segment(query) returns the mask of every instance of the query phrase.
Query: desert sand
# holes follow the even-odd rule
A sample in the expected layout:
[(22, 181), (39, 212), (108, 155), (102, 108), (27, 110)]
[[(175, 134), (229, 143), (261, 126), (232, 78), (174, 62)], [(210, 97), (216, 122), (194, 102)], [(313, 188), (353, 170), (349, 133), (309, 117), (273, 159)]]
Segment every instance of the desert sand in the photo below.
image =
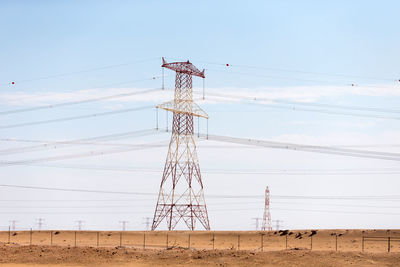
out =
[[(278, 232), (274, 231), (265, 232), (253, 231), (214, 231), (210, 232), (200, 231), (193, 232), (183, 231), (168, 232), (164, 231), (147, 232), (133, 231), (118, 232), (76, 231), (36, 231), (0, 232), (0, 266), (115, 266), (243, 266), (396, 266), (400, 266), (400, 230), (291, 230)], [(390, 254), (388, 250), (388, 237), (390, 237)]]

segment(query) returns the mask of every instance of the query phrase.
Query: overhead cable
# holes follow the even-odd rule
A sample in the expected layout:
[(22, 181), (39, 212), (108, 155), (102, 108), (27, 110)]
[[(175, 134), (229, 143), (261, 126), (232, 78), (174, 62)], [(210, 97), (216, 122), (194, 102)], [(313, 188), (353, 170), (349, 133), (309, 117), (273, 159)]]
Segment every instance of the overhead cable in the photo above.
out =
[(151, 105), (149, 106), (145, 106), (133, 108), (123, 109), (118, 110), (99, 113), (88, 114), (84, 115), (67, 117), (55, 119), (46, 120), (30, 122), (13, 124), (9, 125), (4, 125), (0, 126), (0, 129), (5, 129), (22, 127), (29, 126), (45, 124), (60, 122), (75, 120), (81, 119), (94, 118), (104, 116), (112, 115), (131, 112), (155, 108), (153, 107), (155, 106)]

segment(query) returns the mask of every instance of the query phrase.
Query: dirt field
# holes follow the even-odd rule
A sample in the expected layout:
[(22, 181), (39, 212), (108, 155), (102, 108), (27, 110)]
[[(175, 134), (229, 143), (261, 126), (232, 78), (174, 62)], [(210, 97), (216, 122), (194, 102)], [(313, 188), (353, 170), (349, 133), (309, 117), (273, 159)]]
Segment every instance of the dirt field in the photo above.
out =
[[(400, 266), (400, 230), (319, 230), (315, 232), (309, 231), (265, 232), (246, 231), (238, 232), (188, 232), (184, 231), (172, 232), (101, 232), (82, 231), (78, 232), (68, 231), (14, 232), (0, 232), (0, 266), (60, 266), (195, 266), (348, 266)], [(365, 237), (385, 237), (369, 239)], [(387, 252), (390, 241), (390, 253)], [(364, 252), (362, 242), (364, 235)], [(33, 245), (29, 247), (31, 241)]]

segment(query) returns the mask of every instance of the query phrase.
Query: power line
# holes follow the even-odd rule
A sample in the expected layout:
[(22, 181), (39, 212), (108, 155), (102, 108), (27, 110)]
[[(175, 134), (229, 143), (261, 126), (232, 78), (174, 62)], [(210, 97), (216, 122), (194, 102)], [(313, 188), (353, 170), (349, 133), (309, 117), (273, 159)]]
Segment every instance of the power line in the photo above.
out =
[(400, 161), (400, 153), (394, 153), (374, 151), (361, 150), (351, 149), (338, 148), (323, 146), (308, 145), (288, 143), (262, 140), (242, 138), (214, 135), (206, 134), (208, 135), (201, 135), (203, 139), (215, 141), (232, 143), (250, 145), (258, 146), (281, 149), (300, 151), (320, 153), (338, 155), (355, 157), (366, 158), (378, 159), (385, 160)]
[[(285, 175), (289, 176), (294, 175), (307, 175), (305, 176), (314, 175), (380, 175), (384, 174), (387, 175), (395, 175), (400, 174), (400, 169), (396, 170), (362, 170), (362, 169), (350, 171), (318, 170), (320, 171), (304, 170), (234, 170), (214, 169), (216, 170), (208, 169), (203, 169), (202, 173), (215, 174), (250, 175), (264, 175), (268, 174), (273, 175)], [(56, 164), (49, 165), (39, 164), (27, 164), (26, 166), (46, 167), (53, 168), (78, 169), (88, 170), (107, 171), (129, 172), (150, 173), (159, 173), (163, 171), (162, 169), (154, 168), (134, 168), (127, 166), (105, 166), (74, 164)]]
[(393, 81), (398, 81), (398, 77), (397, 79), (393, 78), (392, 79), (388, 78), (376, 77), (366, 76), (343, 74), (332, 73), (322, 72), (308, 71), (291, 69), (283, 68), (279, 68), (260, 66), (246, 65), (238, 64), (210, 62), (198, 60), (194, 60), (194, 61), (207, 64), (224, 66), (227, 67), (237, 67), (242, 68), (259, 69), (276, 71), (283, 72), (287, 72), (305, 74), (311, 74), (329, 76), (343, 77), (352, 78), (356, 78), (372, 80), (388, 81), (395, 82)]
[[(381, 119), (400, 120), (400, 117), (394, 117), (379, 115), (355, 113), (342, 112), (334, 111), (319, 109), (313, 109), (299, 108), (294, 106), (292, 107), (287, 106), (271, 105), (263, 104), (259, 103), (255, 103), (254, 105), (263, 106), (268, 108), (281, 109), (285, 109), (293, 111), (298, 111), (313, 112), (325, 114), (329, 114), (340, 115), (356, 117), (370, 118)], [(245, 104), (249, 104), (251, 103), (247, 103)]]
[[(393, 153), (376, 151), (372, 151), (338, 148), (321, 146), (297, 144), (251, 139), (213, 135), (206, 134), (208, 135), (202, 135), (202, 138), (215, 141), (249, 145), (281, 149), (310, 152), (329, 154), (346, 156), (377, 159), (385, 160), (400, 161), (400, 153)], [(79, 154), (65, 155), (43, 158), (32, 159), (16, 161), (6, 161), (0, 162), (0, 166), (23, 165), (44, 162), (78, 158), (125, 152), (138, 149), (143, 149), (146, 147), (159, 147), (163, 145), (159, 143), (153, 144), (133, 145), (129, 147), (105, 151), (92, 151)]]
[[(400, 110), (371, 107), (352, 106), (320, 103), (314, 103), (306, 102), (292, 101), (282, 100), (274, 98), (259, 97), (243, 96), (230, 94), (218, 93), (207, 93), (209, 95), (217, 97), (221, 97), (237, 99), (246, 100), (254, 102), (263, 101), (272, 101), (278, 103), (293, 105), (300, 105), (305, 106), (320, 107), (338, 109), (352, 110), (361, 111), (378, 112), (389, 113), (400, 113)], [(195, 91), (195, 93), (200, 94), (200, 91)]]
[[(157, 58), (151, 58), (135, 61), (124, 63), (109, 65), (107, 65), (99, 67), (92, 68), (79, 70), (77, 71), (68, 72), (57, 74), (39, 77), (14, 81), (15, 84), (17, 84), (35, 81), (55, 78), (68, 76), (78, 74), (92, 72), (107, 69), (137, 64), (152, 61), (158, 59), (159, 61), (160, 57), (155, 57)], [(5, 84), (9, 84), (7, 83), (2, 83)]]
[[(230, 94), (212, 93), (208, 93), (209, 97), (213, 100), (218, 101), (223, 101), (220, 99), (234, 99), (248, 101), (241, 104), (243, 104), (268, 108), (281, 109), (285, 109), (295, 111), (315, 112), (316, 113), (329, 114), (349, 116), (370, 118), (381, 119), (400, 120), (400, 117), (384, 116), (385, 115), (372, 114), (354, 113), (337, 111), (333, 110), (328, 110), (331, 108), (360, 111), (378, 112), (393, 113), (400, 113), (400, 110), (378, 108), (374, 107), (347, 106), (326, 104), (312, 103), (301, 102), (295, 101), (288, 101), (271, 98), (254, 97), (242, 96)], [(296, 107), (296, 105), (305, 106), (316, 106), (328, 108), (328, 109), (309, 109), (300, 107)], [(202, 95), (202, 92), (193, 90), (193, 93), (197, 94)], [(272, 101), (276, 103), (263, 103), (262, 101)], [(280, 103), (283, 105), (275, 104)]]
[[(278, 208), (273, 208), (274, 211), (285, 211), (306, 212), (327, 213), (346, 214), (355, 215), (353, 214), (370, 215), (380, 215), (399, 216), (400, 213), (384, 212), (372, 212), (352, 211), (336, 210), (332, 210), (302, 209)], [(18, 212), (12, 211), (6, 211), (1, 214), (43, 214), (56, 215), (79, 214), (145, 214), (149, 212), (125, 211), (115, 211), (97, 212), (85, 211), (81, 212), (77, 211), (71, 212), (60, 212), (56, 211), (52, 212), (48, 212), (34, 211), (35, 212), (25, 211)], [(257, 211), (262, 211), (259, 209), (250, 209), (248, 208), (244, 209), (240, 209), (234, 208), (236, 209), (211, 209), (210, 212), (220, 213), (221, 212), (228, 212)], [(43, 220), (41, 225), (43, 225)]]
[(278, 76), (261, 74), (253, 73), (242, 72), (234, 71), (230, 71), (214, 69), (207, 68), (207, 71), (222, 72), (229, 74), (240, 75), (246, 75), (256, 77), (260, 77), (269, 79), (288, 80), (304, 82), (320, 83), (327, 84), (333, 84), (344, 85), (343, 83), (339, 82), (330, 81), (324, 80), (310, 79), (300, 78), (296, 78), (285, 76)]
[[(66, 206), (62, 205), (52, 206), (14, 205), (1, 205), (0, 208), (5, 209), (75, 209), (111, 209), (118, 208), (153, 207), (153, 205), (145, 205), (141, 204), (135, 205), (130, 204), (128, 205), (120, 205), (99, 205), (81, 206), (83, 205), (75, 206)], [(387, 209), (398, 209), (400, 206), (398, 205), (393, 206), (371, 205), (364, 205), (342, 204), (334, 204), (330, 203), (320, 202), (320, 200), (349, 201), (356, 201), (360, 200), (365, 201), (365, 198), (359, 199), (349, 198), (351, 199), (308, 199), (311, 200), (318, 200), (318, 203), (303, 202), (295, 201), (297, 202), (278, 201), (274, 200), (274, 207), (282, 205), (304, 205), (321, 206), (344, 207), (366, 208)], [(75, 199), (67, 200), (48, 199), (44, 200), (32, 200), (26, 199), (24, 200), (0, 200), (2, 202), (64, 202), (131, 202), (135, 203), (141, 200), (139, 199), (121, 199), (89, 200), (88, 199), (74, 200)], [(210, 206), (227, 205), (250, 205), (255, 204), (260, 207), (261, 200), (259, 201), (243, 201), (237, 202), (233, 201), (225, 202), (210, 202)], [(388, 200), (388, 199), (379, 199), (374, 198), (373, 201)], [(146, 202), (155, 200), (153, 198), (151, 199), (145, 199)], [(395, 198), (391, 201), (400, 200), (400, 199)]]
[(42, 162), (55, 161), (71, 159), (81, 158), (85, 157), (100, 156), (111, 154), (127, 152), (137, 150), (152, 148), (164, 147), (169, 142), (155, 142), (153, 143), (142, 144), (134, 145), (129, 146), (131, 147), (126, 147), (117, 149), (102, 151), (91, 151), (78, 154), (61, 155), (59, 156), (40, 158), (24, 160), (14, 161), (4, 161), (0, 162), (0, 166), (23, 165)]
[(157, 194), (151, 193), (133, 192), (115, 191), (99, 190), (81, 189), (61, 188), (46, 187), (28, 186), (16, 185), (12, 185), (0, 184), (0, 187), (18, 188), (23, 189), (30, 189), (41, 190), (54, 191), (75, 192), (92, 193), (111, 194), (132, 195), (153, 196)]
[(45, 109), (50, 109), (60, 107), (75, 105), (79, 104), (83, 104), (102, 101), (112, 99), (127, 97), (131, 96), (144, 94), (154, 92), (160, 90), (158, 89), (150, 89), (146, 90), (138, 91), (134, 92), (117, 94), (101, 97), (86, 99), (87, 100), (72, 101), (54, 104), (39, 106), (28, 108), (17, 109), (13, 110), (3, 111), (0, 112), (0, 115), (7, 115), (17, 113), (27, 112), (40, 110)]
[[(130, 204), (128, 205), (99, 205), (81, 206), (83, 205), (75, 206), (59, 206), (61, 205), (53, 206), (47, 206), (17, 205), (13, 205), (5, 206), (1, 205), (0, 208), (15, 209), (78, 209), (104, 209), (111, 208), (109, 209), (120, 208), (130, 208), (141, 207), (139, 208), (148, 207), (154, 207), (154, 205), (145, 205), (141, 204), (135, 205)], [(399, 204), (395, 206), (369, 205), (363, 205), (341, 204), (322, 203), (318, 202), (317, 204), (313, 203), (305, 202), (289, 202), (273, 201), (274, 207), (281, 205), (303, 205), (322, 206), (345, 207), (368, 208), (372, 208), (383, 209), (381, 208), (390, 209), (396, 209), (400, 208)], [(263, 201), (259, 201), (243, 202), (245, 201), (237, 202), (231, 201), (229, 202), (212, 202), (209, 204), (210, 206), (227, 205), (248, 205), (257, 204), (258, 207)], [(139, 201), (135, 199), (131, 199), (129, 200), (116, 200), (119, 201), (125, 201), (134, 202)], [(49, 199), (45, 202), (52, 202), (54, 201)], [(152, 201), (155, 199), (149, 199), (145, 201)], [(106, 202), (110, 200), (108, 200), (101, 200)], [(24, 201), (29, 202), (29, 199)], [(83, 199), (82, 202), (86, 202)]]
[[(7, 212), (9, 211), (2, 211), (2, 214), (38, 214), (57, 215), (80, 214), (145, 214), (149, 212), (127, 211), (107, 211), (103, 212), (99, 211), (97, 212), (87, 211), (79, 212), (81, 211), (67, 212), (61, 212), (57, 211), (51, 212), (43, 211), (33, 211), (35, 212), (27, 211), (23, 211), (19, 212), (13, 211)], [(369, 212), (355, 211), (333, 210), (329, 210), (323, 209), (325, 210), (309, 209), (300, 209), (280, 208), (278, 209), (274, 208), (273, 211), (285, 211), (306, 212), (327, 213), (344, 214), (348, 214), (352, 215), (356, 214), (367, 215), (378, 215), (399, 216), (400, 213), (388, 212)], [(229, 212), (256, 211), (260, 211), (260, 209), (239, 209), (211, 209), (210, 212), (218, 213), (225, 212)], [(44, 223), (42, 222), (39, 229), (40, 230)]]
[[(221, 101), (220, 98), (237, 99), (248, 101), (252, 101), (243, 103), (243, 104), (247, 104), (266, 107), (270, 108), (281, 109), (286, 109), (294, 111), (298, 111), (315, 112), (319, 113), (341, 115), (359, 117), (375, 118), (380, 119), (385, 119), (400, 120), (400, 117), (384, 116), (385, 115), (369, 114), (356, 113), (342, 112), (333, 110), (315, 109), (300, 108), (295, 105), (306, 106), (316, 106), (329, 108), (344, 109), (351, 110), (370, 111), (374, 110), (379, 112), (394, 113), (400, 113), (400, 110), (393, 110), (377, 108), (359, 107), (343, 106), (324, 104), (312, 103), (296, 102), (284, 101), (275, 99), (257, 98), (256, 97), (252, 99), (248, 97), (241, 96), (237, 96), (225, 94), (219, 94), (209, 93), (212, 99), (216, 101)], [(258, 101), (272, 101), (282, 103), (286, 105), (293, 105), (291, 106), (284, 106), (272, 103), (263, 103)], [(200, 94), (196, 91), (195, 93)]]
[[(116, 86), (120, 85), (129, 84), (136, 82), (146, 81), (153, 80), (160, 78), (160, 76), (153, 76), (150, 78), (138, 79), (132, 80), (128, 80), (120, 82), (116, 82), (101, 86), (97, 86), (90, 90), (97, 89), (108, 88), (112, 86)], [(50, 93), (31, 95), (23, 97), (19, 96), (18, 97), (18, 101), (28, 99), (44, 98), (54, 96), (56, 96), (61, 93), (71, 93), (80, 92), (76, 90), (66, 90), (68, 91), (63, 91), (55, 93)]]
[[(32, 186), (20, 185), (0, 184), (0, 187), (16, 188), (23, 189), (41, 190), (52, 191), (77, 192), (88, 193), (94, 193), (124, 195), (131, 195), (154, 196), (159, 195), (154, 193), (139, 192), (117, 191), (98, 190), (88, 189), (59, 188), (51, 187), (44, 187)], [(359, 196), (319, 196), (283, 195), (271, 195), (271, 198), (276, 199), (293, 199), (332, 200), (400, 200), (400, 195), (381, 195)], [(255, 198), (264, 199), (265, 195), (216, 195), (210, 194), (206, 196), (209, 198), (224, 198), (229, 199), (233, 198), (244, 199), (253, 199)]]
[(66, 141), (51, 141), (45, 140), (11, 139), (0, 139), (0, 141), (13, 141), (33, 143), (43, 143), (39, 145), (28, 146), (15, 148), (11, 148), (0, 150), (0, 155), (8, 155), (12, 154), (30, 152), (35, 151), (39, 149), (48, 149), (62, 146), (67, 145), (91, 145), (93, 144), (105, 146), (130, 146), (133, 144), (121, 144), (99, 143), (94, 143), (89, 141), (104, 141), (117, 140), (143, 136), (161, 133), (155, 129), (143, 129), (145, 130), (140, 130), (120, 133), (93, 137), (84, 138)]
[(28, 126), (45, 124), (52, 123), (68, 121), (81, 119), (92, 118), (96, 118), (98, 117), (112, 115), (124, 113), (137, 111), (154, 108), (154, 106), (141, 106), (143, 107), (132, 108), (106, 112), (90, 114), (77, 116), (67, 117), (56, 119), (45, 120), (33, 122), (21, 123), (9, 125), (6, 125), (0, 126), (0, 129), (5, 129), (23, 127)]
[[(49, 149), (58, 148), (67, 145), (86, 145), (103, 146), (122, 147), (126, 147), (135, 146), (134, 144), (112, 143), (106, 143), (92, 142), (95, 141), (102, 141), (117, 140), (129, 138), (134, 137), (145, 136), (151, 134), (157, 134), (161, 132), (154, 128), (152, 129), (142, 130), (123, 133), (117, 134), (93, 137), (71, 140), (62, 141), (48, 140), (40, 140), (8, 138), (0, 138), (0, 141), (7, 142), (42, 143), (39, 145), (27, 146), (0, 150), (0, 155), (4, 154), (8, 155), (13, 154), (29, 152), (35, 151), (41, 149)], [(247, 149), (252, 147), (244, 146), (244, 147), (235, 145), (231, 146), (225, 145), (211, 146), (213, 145), (203, 145), (202, 148), (234, 148)], [(348, 145), (344, 146), (328, 146), (331, 147), (337, 147), (341, 148), (352, 147), (381, 147), (378, 145)], [(242, 171), (231, 171), (235, 174), (240, 174)], [(388, 144), (383, 145), (384, 146), (397, 146), (397, 144), (390, 145)], [(121, 170), (123, 171), (127, 168), (121, 167)], [(245, 173), (250, 174), (248, 171)], [(96, 167), (100, 169), (102, 167)], [(108, 167), (103, 167), (106, 169)], [(87, 168), (91, 168), (90, 166)]]

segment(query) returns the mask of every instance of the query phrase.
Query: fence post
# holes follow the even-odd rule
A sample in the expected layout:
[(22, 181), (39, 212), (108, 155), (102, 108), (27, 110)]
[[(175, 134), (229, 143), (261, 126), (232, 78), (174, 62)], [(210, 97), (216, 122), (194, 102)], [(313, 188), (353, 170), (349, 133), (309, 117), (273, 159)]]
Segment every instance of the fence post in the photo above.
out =
[(336, 251), (337, 251), (338, 245), (338, 238), (337, 234), (335, 234), (336, 244), (335, 243), (336, 247)]
[(238, 236), (238, 241), (237, 250), (240, 250), (240, 233)]
[(122, 247), (122, 232), (120, 232), (120, 247)]
[(30, 247), (32, 244), (32, 236), (33, 232), (32, 231), (32, 227), (30, 230)]
[(146, 245), (145, 247), (146, 241), (146, 236), (144, 232), (143, 241), (143, 249), (145, 249)]
[(362, 236), (362, 252), (364, 252), (364, 236)]
[(288, 247), (288, 236), (287, 235), (285, 236), (286, 240), (286, 245), (285, 246), (287, 251)]
[(167, 232), (166, 239), (166, 249), (168, 249), (168, 234)]
[(11, 232), (11, 228), (9, 225), (8, 234), (8, 244), (10, 244)]
[(75, 230), (74, 237), (74, 245), (76, 248), (77, 244), (77, 233)]
[(310, 250), (312, 250), (312, 244), (313, 236), (311, 236), (310, 239)]
[(261, 234), (261, 251), (263, 251), (263, 243), (264, 245), (263, 238), (264, 234)]
[(390, 252), (390, 237), (388, 237), (388, 252)]
[(52, 247), (53, 243), (53, 233), (54, 232), (50, 231), (50, 244)]
[(190, 239), (191, 237), (189, 232), (188, 239), (188, 249), (190, 249), (190, 242), (191, 244)]
[(99, 232), (97, 232), (97, 247), (99, 247)]
[(213, 232), (213, 239), (212, 237), (213, 245), (213, 250), (215, 250), (215, 235)]

